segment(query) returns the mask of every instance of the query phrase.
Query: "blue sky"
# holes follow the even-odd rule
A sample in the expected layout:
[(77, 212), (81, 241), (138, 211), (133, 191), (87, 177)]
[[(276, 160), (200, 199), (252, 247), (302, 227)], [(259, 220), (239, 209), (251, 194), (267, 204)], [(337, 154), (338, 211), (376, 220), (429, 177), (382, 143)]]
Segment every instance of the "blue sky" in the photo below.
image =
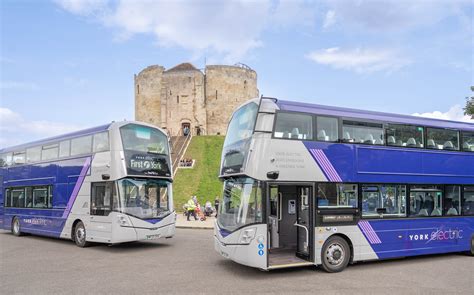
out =
[(357, 1), (277, 1), (273, 0), (249, 1), (145, 1), (69, 0), (45, 1), (0, 0), (1, 43), (0, 60), (0, 147), (37, 139), (111, 121), (134, 118), (133, 75), (148, 65), (159, 64), (168, 68), (187, 60), (201, 69), (206, 64), (242, 62), (257, 70), (260, 94), (285, 99), (400, 113), (421, 115), (456, 120), (469, 120), (462, 113), (464, 98), (470, 94), (469, 88), (473, 83), (473, 6), (471, 1), (407, 1), (403, 0)]

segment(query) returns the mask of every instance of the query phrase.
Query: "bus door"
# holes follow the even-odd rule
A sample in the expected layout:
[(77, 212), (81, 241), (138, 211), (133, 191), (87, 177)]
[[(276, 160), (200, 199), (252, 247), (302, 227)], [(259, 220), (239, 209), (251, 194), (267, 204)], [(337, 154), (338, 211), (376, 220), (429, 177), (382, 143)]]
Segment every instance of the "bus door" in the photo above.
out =
[(309, 249), (310, 247), (310, 232), (311, 228), (310, 223), (310, 213), (311, 187), (307, 186), (303, 187), (297, 187), (297, 204), (296, 202), (297, 209), (297, 219), (294, 225), (297, 227), (297, 250), (296, 252), (299, 257), (306, 259), (308, 259), (310, 255)]
[(311, 224), (311, 202), (312, 187), (293, 184), (272, 184), (267, 187), (267, 198), (269, 206), (268, 223), (268, 234), (269, 248), (268, 252), (269, 262), (269, 268), (287, 267), (312, 264), (310, 261), (311, 237), (312, 233)]
[(114, 182), (97, 182), (91, 184), (90, 226), (89, 234), (97, 241), (100, 242), (109, 242), (111, 238), (112, 232), (112, 221), (109, 215), (112, 211), (113, 193), (114, 188), (113, 186)]

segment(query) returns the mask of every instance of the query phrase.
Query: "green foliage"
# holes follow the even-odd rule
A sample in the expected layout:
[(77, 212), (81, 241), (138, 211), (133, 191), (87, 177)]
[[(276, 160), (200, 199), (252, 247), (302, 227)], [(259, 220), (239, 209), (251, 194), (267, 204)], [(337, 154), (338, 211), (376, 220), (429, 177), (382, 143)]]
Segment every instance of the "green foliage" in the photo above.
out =
[(474, 97), (471, 97), (466, 99), (466, 107), (464, 108), (465, 114), (466, 115), (470, 115), (474, 120)]
[(207, 200), (213, 202), (216, 196), (220, 196), (222, 192), (222, 184), (218, 178), (222, 149), (224, 140), (224, 136), (194, 136), (188, 148), (184, 158), (191, 158), (197, 161), (192, 169), (179, 169), (174, 179), (173, 190), (175, 209), (181, 212), (183, 204), (187, 202), (192, 195), (197, 195), (200, 204), (204, 205)]

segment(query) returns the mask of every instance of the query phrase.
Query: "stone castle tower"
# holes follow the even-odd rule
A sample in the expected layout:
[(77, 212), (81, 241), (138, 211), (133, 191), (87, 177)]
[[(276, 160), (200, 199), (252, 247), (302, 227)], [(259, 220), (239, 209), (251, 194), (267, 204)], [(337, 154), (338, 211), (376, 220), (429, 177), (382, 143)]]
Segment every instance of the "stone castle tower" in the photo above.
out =
[(189, 63), (183, 63), (167, 70), (161, 66), (155, 65), (147, 67), (135, 76), (135, 120), (147, 122), (166, 129), (172, 135), (182, 135), (183, 127), (189, 127), (192, 134), (213, 135), (225, 135), (228, 123), (235, 108), (249, 99), (258, 97), (259, 93), (257, 86), (257, 75), (255, 71), (244, 65), (229, 66), (225, 65), (207, 65), (203, 72)]

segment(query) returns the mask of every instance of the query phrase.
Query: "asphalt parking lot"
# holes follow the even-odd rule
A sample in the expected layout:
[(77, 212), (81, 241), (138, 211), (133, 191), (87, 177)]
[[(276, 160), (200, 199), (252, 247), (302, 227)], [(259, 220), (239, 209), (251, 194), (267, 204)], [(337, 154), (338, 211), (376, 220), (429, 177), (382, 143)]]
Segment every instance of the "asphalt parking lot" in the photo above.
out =
[(213, 232), (209, 230), (178, 229), (174, 239), (132, 243), (113, 246), (97, 245), (82, 249), (77, 247), (70, 241), (31, 236), (16, 237), (5, 231), (0, 231), (0, 294), (135, 294), (139, 293), (170, 294), (218, 294), (222, 293), (255, 294), (275, 293), (288, 294), (300, 293), (315, 294), (474, 294), (474, 258), (458, 254), (431, 256), (376, 262), (361, 263), (348, 267), (345, 271), (335, 274), (328, 274), (316, 267), (311, 267), (264, 272), (236, 264), (219, 256), (213, 249)]

